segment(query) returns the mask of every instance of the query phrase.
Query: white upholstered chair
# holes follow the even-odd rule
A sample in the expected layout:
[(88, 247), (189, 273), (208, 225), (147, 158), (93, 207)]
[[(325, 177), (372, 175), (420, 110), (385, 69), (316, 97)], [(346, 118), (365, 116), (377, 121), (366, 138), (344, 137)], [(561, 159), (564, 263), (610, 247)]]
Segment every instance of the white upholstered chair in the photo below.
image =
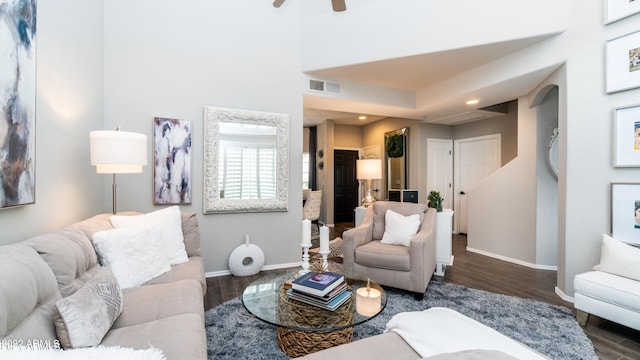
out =
[(303, 208), (303, 219), (308, 219), (315, 223), (319, 231), (319, 223), (320, 211), (322, 200), (322, 190), (315, 191), (309, 191), (305, 202)]

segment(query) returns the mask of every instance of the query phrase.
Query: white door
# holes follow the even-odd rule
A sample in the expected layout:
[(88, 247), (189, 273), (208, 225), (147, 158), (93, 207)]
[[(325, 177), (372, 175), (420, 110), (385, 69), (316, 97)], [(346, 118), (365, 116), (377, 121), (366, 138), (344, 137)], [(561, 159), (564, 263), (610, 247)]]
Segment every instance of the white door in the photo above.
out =
[(430, 191), (439, 191), (443, 199), (442, 207), (452, 209), (453, 203), (453, 141), (445, 139), (437, 139), (427, 138), (427, 197)]
[(454, 171), (455, 175), (454, 188), (454, 207), (455, 211), (454, 220), (454, 232), (461, 233), (467, 233), (467, 221), (468, 217), (473, 215), (467, 213), (467, 193), (488, 176), (497, 170), (501, 167), (501, 157), (500, 153), (501, 149), (500, 134), (496, 134), (486, 136), (455, 140), (454, 145)]

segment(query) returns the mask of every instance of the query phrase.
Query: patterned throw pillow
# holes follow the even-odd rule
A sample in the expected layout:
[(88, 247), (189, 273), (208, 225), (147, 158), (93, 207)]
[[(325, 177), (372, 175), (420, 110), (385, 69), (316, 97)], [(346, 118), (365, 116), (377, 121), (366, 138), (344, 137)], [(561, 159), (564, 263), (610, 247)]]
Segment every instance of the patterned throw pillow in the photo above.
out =
[(122, 311), (122, 292), (112, 271), (107, 267), (102, 267), (84, 286), (72, 295), (57, 301), (55, 306), (56, 310), (54, 321), (56, 332), (62, 346), (66, 349), (93, 346), (98, 345)]

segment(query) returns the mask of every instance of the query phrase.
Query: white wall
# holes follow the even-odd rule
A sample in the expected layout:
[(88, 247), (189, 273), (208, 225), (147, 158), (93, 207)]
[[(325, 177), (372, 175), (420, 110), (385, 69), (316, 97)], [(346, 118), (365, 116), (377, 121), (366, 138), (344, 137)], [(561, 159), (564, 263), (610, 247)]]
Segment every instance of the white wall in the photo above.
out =
[(601, 4), (585, 7), (583, 1), (573, 0), (571, 4), (570, 30), (565, 35), (563, 52), (567, 58), (566, 75), (566, 129), (560, 118), (560, 131), (566, 133), (566, 139), (559, 144), (566, 147), (565, 160), (566, 179), (560, 182), (560, 210), (564, 215), (565, 226), (560, 228), (559, 241), (564, 238), (565, 264), (563, 271), (559, 273), (559, 289), (568, 295), (573, 295), (573, 278), (575, 274), (589, 270), (599, 262), (601, 234), (610, 232), (610, 182), (637, 182), (640, 172), (639, 168), (617, 169), (612, 167), (612, 111), (617, 107), (638, 103), (640, 88), (609, 95), (605, 94), (605, 75), (604, 46), (606, 41), (637, 31), (640, 25), (640, 17), (637, 15), (607, 26), (603, 25), (603, 8)]
[(535, 111), (529, 109), (526, 99), (518, 99), (518, 156), (468, 192), (468, 218), (467, 247), (470, 251), (478, 252), (530, 266), (536, 264), (536, 162), (537, 124)]
[(88, 132), (102, 123), (103, 104), (102, 51), (103, 43), (102, 0), (39, 0), (37, 10), (37, 43), (36, 146), (36, 184), (35, 204), (0, 210), (0, 245), (20, 241), (28, 237), (55, 229), (102, 211), (103, 207), (100, 196), (99, 177), (90, 165), (88, 151), (89, 147)]
[[(167, 0), (109, 0), (104, 3), (104, 30), (105, 128), (111, 129), (120, 124), (127, 130), (145, 133), (151, 139), (153, 118), (157, 116), (190, 120), (192, 125), (192, 204), (181, 206), (182, 210), (198, 212), (202, 239), (202, 251), (205, 261), (205, 271), (211, 273), (228, 269), (228, 255), (244, 241), (244, 234), (250, 234), (252, 243), (261, 247), (265, 253), (265, 266), (299, 262), (302, 207), (301, 177), (302, 155), (302, 77), (300, 62), (299, 11), (295, 1), (287, 2), (287, 6), (276, 10), (269, 1), (261, 2), (247, 0), (225, 1), (191, 0), (179, 2)], [(202, 215), (203, 109), (207, 105), (291, 114), (290, 143), (289, 212)], [(148, 165), (142, 174), (119, 176), (118, 181), (119, 209), (147, 212), (161, 208), (153, 205), (152, 186), (153, 169)], [(105, 181), (105, 203), (109, 203), (109, 182)]]
[(320, 69), (445, 50), (536, 36), (563, 30), (566, 23), (565, 14), (566, 1), (550, 0), (524, 1), (496, 0), (474, 1), (454, 0), (442, 1), (406, 0), (396, 3), (385, 0), (348, 0), (346, 13), (335, 13), (330, 10), (330, 1), (303, 1), (305, 16), (303, 24), (303, 70)]
[[(536, 264), (553, 267), (557, 266), (558, 232), (558, 180), (553, 176), (548, 157), (550, 140), (554, 129), (558, 127), (558, 104), (559, 96), (557, 87), (546, 87), (539, 91), (540, 97), (544, 96), (540, 104), (536, 104), (537, 132), (537, 140), (536, 190)], [(535, 91), (532, 95), (536, 96)]]

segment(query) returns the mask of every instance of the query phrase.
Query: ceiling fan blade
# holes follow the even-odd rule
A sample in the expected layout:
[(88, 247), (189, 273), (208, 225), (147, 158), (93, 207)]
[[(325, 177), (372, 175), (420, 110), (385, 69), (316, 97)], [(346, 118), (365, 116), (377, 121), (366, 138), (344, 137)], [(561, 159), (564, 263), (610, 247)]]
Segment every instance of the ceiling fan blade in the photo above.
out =
[(346, 5), (345, 0), (332, 0), (332, 3), (333, 11), (338, 12), (345, 11), (346, 9)]
[(273, 5), (274, 7), (278, 8), (283, 4), (285, 0), (274, 0)]

